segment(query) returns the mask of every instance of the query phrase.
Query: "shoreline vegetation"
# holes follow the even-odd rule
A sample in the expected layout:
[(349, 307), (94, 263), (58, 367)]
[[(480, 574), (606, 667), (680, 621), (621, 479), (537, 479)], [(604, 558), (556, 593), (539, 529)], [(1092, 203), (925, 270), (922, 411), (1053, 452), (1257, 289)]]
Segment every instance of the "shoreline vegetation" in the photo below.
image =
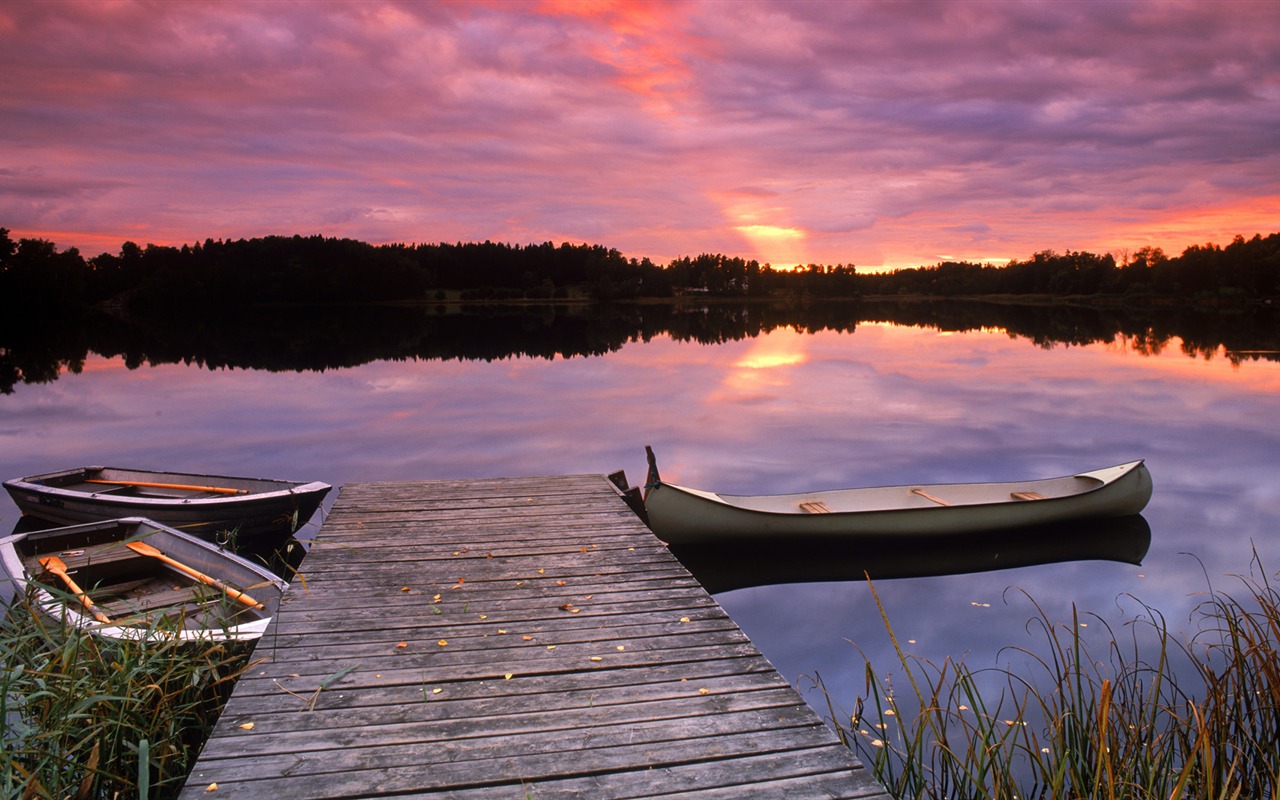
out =
[(202, 309), (367, 303), (465, 303), (580, 300), (599, 303), (685, 297), (745, 299), (903, 297), (1000, 297), (1044, 303), (1044, 297), (1086, 299), (1091, 303), (1229, 305), (1265, 302), (1280, 296), (1280, 234), (1236, 236), (1229, 245), (1192, 245), (1173, 258), (1153, 247), (1105, 254), (1045, 251), (1001, 265), (952, 261), (889, 272), (860, 272), (854, 264), (800, 265), (787, 269), (718, 253), (678, 258), (663, 267), (598, 244), (508, 244), (495, 242), (373, 245), (349, 239), (291, 236), (206, 241), (180, 247), (124, 242), (119, 253), (84, 258), (76, 248), (59, 251), (54, 241), (35, 238), (12, 239), (9, 230), (0, 226), (0, 296), (7, 311), (21, 313), (97, 309), (120, 314), (170, 315)]
[(236, 368), (282, 371), (327, 370), (386, 360), (494, 360), (518, 357), (555, 358), (601, 355), (659, 336), (706, 345), (742, 340), (778, 330), (854, 332), (860, 323), (886, 323), (951, 332), (999, 330), (1043, 348), (1116, 343), (1132, 352), (1154, 356), (1174, 347), (1194, 358), (1225, 358), (1235, 366), (1280, 357), (1280, 234), (1190, 249), (1172, 260), (1157, 251), (1139, 251), (1119, 265), (1112, 256), (1038, 254), (1029, 261), (1002, 266), (950, 264), (880, 275), (858, 273), (851, 265), (786, 272), (724, 256), (705, 255), (658, 267), (601, 247), (582, 245), (367, 245), (349, 240), (285, 237), (198, 244), (182, 248), (123, 245), (120, 254), (88, 258), (40, 239), (13, 240), (0, 227), (0, 395), (24, 383), (46, 383), (82, 370), (90, 354), (120, 359), (129, 367), (181, 363), (213, 369)]
[[(885, 607), (871, 589), (898, 661), (890, 673), (865, 660), (865, 695), (857, 698), (853, 714), (842, 714), (817, 675), (811, 680), (825, 697), (840, 740), (855, 750), (895, 798), (921, 800), (980, 797), (1001, 800), (1080, 797), (1134, 800), (1176, 800), (1188, 798), (1274, 798), (1280, 787), (1280, 595), (1255, 551), (1249, 575), (1237, 575), (1238, 593), (1209, 589), (1192, 615), (1189, 638), (1171, 634), (1161, 613), (1126, 594), (1137, 609), (1119, 630), (1100, 617), (1073, 609), (1071, 621), (1053, 620), (1024, 590), (1015, 590), (1035, 611), (1026, 628), (1040, 641), (1031, 647), (1009, 645), (1002, 657), (1021, 666), (973, 668), (961, 660), (936, 664), (907, 652), (894, 633)], [(1090, 622), (1101, 636), (1084, 635)]]
[(4, 719), (0, 796), (36, 800), (108, 800), (131, 797), (159, 800), (176, 797), (238, 678), (250, 664), (251, 642), (182, 642), (157, 630), (133, 640), (109, 640), (53, 620), (35, 609), (32, 598), (22, 595), (0, 610), (0, 715)]

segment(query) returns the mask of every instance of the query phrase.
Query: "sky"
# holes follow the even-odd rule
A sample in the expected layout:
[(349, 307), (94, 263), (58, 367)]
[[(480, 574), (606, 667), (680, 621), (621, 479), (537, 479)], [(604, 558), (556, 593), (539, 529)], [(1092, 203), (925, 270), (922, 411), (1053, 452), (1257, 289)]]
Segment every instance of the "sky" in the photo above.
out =
[(92, 254), (118, 251), (124, 241), (173, 245), (220, 238), (319, 234), (373, 242), (588, 242), (661, 263), (686, 255), (724, 253), (785, 267), (803, 263), (853, 264), (867, 271), (956, 259), (1002, 263), (1046, 250), (1126, 254), (1148, 245), (1176, 255), (1188, 246), (1280, 231), (1280, 4), (1271, 0), (987, 2), (636, 2), (601, 0), (522, 2), (177, 2), (9, 0), (0, 6), (0, 227)]

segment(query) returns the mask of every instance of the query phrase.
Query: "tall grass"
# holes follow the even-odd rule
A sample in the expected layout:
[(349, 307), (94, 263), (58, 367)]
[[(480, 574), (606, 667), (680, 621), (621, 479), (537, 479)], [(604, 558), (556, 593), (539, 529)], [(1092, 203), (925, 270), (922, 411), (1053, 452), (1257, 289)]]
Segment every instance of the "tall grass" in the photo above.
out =
[(1081, 615), (1074, 610), (1069, 624), (1055, 623), (1029, 596), (1036, 615), (1029, 625), (1039, 636), (1037, 648), (1010, 648), (1025, 657), (1025, 673), (1009, 667), (972, 670), (961, 661), (931, 662), (904, 652), (878, 596), (871, 589), (893, 644), (905, 685), (900, 693), (867, 662), (865, 690), (852, 715), (840, 715), (828, 692), (828, 700), (840, 737), (858, 753), (896, 798), (1018, 798), (1160, 798), (1275, 798), (1280, 781), (1280, 594), (1271, 586), (1255, 554), (1251, 576), (1235, 576), (1242, 588), (1239, 595), (1210, 591), (1194, 610), (1190, 636), (1173, 636), (1159, 612), (1137, 601), (1139, 610), (1119, 632), (1094, 615), (1084, 618), (1103, 633), (1096, 651), (1084, 635)]
[(3, 773), (0, 777), (0, 796), (19, 798), (168, 798), (176, 795), (235, 680), (246, 665), (250, 648), (247, 644), (219, 642), (182, 643), (160, 635), (129, 641), (110, 641), (65, 626), (34, 611), (28, 598), (18, 597), (0, 620), (0, 715), (3, 719)]

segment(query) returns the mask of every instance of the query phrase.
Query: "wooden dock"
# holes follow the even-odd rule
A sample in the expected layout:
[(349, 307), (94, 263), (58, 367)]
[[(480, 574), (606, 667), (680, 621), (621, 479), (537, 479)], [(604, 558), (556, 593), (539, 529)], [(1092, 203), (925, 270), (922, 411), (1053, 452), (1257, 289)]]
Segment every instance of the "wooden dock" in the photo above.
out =
[(603, 475), (519, 479), (350, 484), (344, 487), (254, 658), (260, 660), (242, 677), (180, 795), (183, 800), (199, 798), (548, 798), (888, 798), (884, 791), (716, 603), (628, 508)]

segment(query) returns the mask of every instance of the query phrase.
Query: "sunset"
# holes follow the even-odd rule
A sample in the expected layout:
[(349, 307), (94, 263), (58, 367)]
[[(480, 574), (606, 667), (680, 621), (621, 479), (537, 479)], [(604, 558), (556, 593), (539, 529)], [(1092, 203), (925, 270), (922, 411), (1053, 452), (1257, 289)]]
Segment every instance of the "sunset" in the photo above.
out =
[(7, 3), (0, 11), (0, 226), (92, 254), (118, 251), (122, 242), (168, 244), (280, 234), (347, 237), (372, 242), (596, 242), (657, 263), (700, 252), (722, 252), (776, 265), (855, 263), (861, 271), (936, 263), (948, 259), (1001, 263), (1042, 250), (1132, 251), (1148, 245), (1175, 254), (1187, 246), (1274, 231), (1280, 206), (1280, 9), (1270, 2), (1031, 3), (565, 2), (519, 3)]
[(292, 798), (835, 798), (939, 800), (961, 797), (1280, 798), (1280, 588), (1280, 1), (1257, 0), (3, 0), (0, 12), (0, 692), (5, 707), (0, 797)]

